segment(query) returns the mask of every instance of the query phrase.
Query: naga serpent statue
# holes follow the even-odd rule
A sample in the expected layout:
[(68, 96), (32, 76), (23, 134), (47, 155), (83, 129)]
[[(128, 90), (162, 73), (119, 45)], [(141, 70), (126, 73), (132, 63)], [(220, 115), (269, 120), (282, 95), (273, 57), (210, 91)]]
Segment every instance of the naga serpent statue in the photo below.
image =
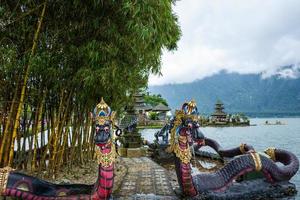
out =
[[(250, 172), (258, 172), (262, 173), (269, 183), (272, 184), (290, 180), (297, 172), (299, 168), (299, 160), (293, 153), (280, 149), (270, 148), (265, 151), (266, 155), (260, 154), (255, 151), (252, 146), (244, 144), (236, 148), (226, 150), (222, 149), (217, 142), (209, 138), (205, 138), (199, 129), (198, 118), (198, 112), (196, 104), (193, 100), (187, 103), (184, 103), (181, 110), (177, 110), (171, 126), (170, 135), (170, 145), (167, 150), (169, 152), (175, 154), (175, 166), (177, 177), (181, 191), (183, 195), (196, 198), (206, 193), (211, 192), (214, 194), (217, 192), (224, 192), (237, 178)], [(201, 173), (196, 175), (192, 175), (191, 161), (192, 157), (191, 149), (194, 150), (193, 145), (198, 148), (206, 145), (212, 147), (222, 157), (231, 157), (230, 161), (224, 165), (225, 166), (213, 173)], [(283, 165), (278, 165), (274, 162), (279, 162)], [(233, 199), (232, 197), (226, 199)]]
[(0, 194), (3, 196), (18, 197), (23, 199), (34, 200), (32, 199), (44, 200), (61, 199), (68, 200), (79, 199), (86, 200), (90, 199), (95, 200), (109, 199), (112, 192), (114, 180), (114, 164), (116, 156), (116, 151), (113, 139), (113, 133), (114, 117), (115, 113), (111, 111), (111, 109), (103, 100), (95, 107), (93, 114), (93, 119), (95, 122), (95, 134), (94, 141), (97, 146), (96, 151), (99, 166), (98, 177), (94, 185), (76, 184), (55, 184), (30, 176), (15, 171), (11, 168), (7, 167), (0, 169)]

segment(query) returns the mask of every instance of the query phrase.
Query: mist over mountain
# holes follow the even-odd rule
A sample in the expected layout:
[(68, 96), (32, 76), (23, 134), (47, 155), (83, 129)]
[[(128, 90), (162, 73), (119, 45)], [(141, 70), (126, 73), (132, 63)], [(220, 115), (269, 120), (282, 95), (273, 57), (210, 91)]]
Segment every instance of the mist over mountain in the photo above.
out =
[[(300, 80), (299, 76), (287, 76), (288, 73), (278, 73), (272, 76), (266, 77), (262, 74), (247, 74), (229, 73), (225, 71), (220, 71), (222, 72), (209, 77), (189, 83), (179, 84), (171, 84), (156, 86), (150, 86), (149, 89), (150, 93), (157, 94), (161, 94), (163, 98), (167, 99), (169, 106), (173, 109), (178, 109), (184, 101), (192, 99), (192, 98), (196, 100), (200, 113), (208, 114), (213, 111), (215, 102), (219, 99), (224, 103), (225, 111), (232, 113), (237, 112), (243, 112), (251, 116), (285, 116), (296, 115), (300, 116)], [(284, 72), (287, 72), (288, 68), (283, 68)]]

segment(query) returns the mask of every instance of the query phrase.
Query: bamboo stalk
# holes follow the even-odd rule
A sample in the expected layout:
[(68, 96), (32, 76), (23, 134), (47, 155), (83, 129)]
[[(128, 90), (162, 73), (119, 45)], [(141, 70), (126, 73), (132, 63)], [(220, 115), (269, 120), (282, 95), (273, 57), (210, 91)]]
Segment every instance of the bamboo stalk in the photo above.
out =
[(51, 165), (49, 169), (50, 173), (51, 171), (54, 177), (55, 176), (57, 169), (57, 163), (59, 162), (58, 158), (59, 160), (58, 152), (59, 148), (58, 144), (61, 144), (62, 138), (62, 134), (64, 126), (67, 122), (69, 120), (67, 120), (69, 112), (73, 92), (71, 91), (69, 94), (67, 101), (65, 102), (66, 106), (66, 108), (58, 113), (63, 113), (61, 120), (59, 120), (59, 124), (57, 133), (56, 134), (56, 139), (54, 140), (53, 149), (53, 153), (51, 159)]
[[(41, 156), (39, 168), (39, 172), (40, 174), (41, 170), (46, 168), (46, 157), (48, 149), (49, 146), (48, 146), (51, 141), (50, 140), (50, 123), (51, 125), (49, 114), (50, 116), (50, 111), (51, 109), (46, 110), (47, 106), (46, 108), (45, 106), (45, 110), (43, 119), (46, 118), (46, 127), (43, 127), (42, 125), (42, 131), (41, 133), (43, 137), (41, 137), (41, 145), (44, 146), (45, 146), (45, 148), (43, 152), (41, 152)], [(47, 134), (47, 141), (48, 141), (47, 145), (45, 144), (45, 140)], [(47, 133), (45, 136), (44, 131), (46, 132), (47, 130)]]
[[(71, 162), (69, 162), (68, 166), (70, 166), (70, 164), (74, 162), (75, 158), (76, 142), (78, 139), (79, 130), (80, 126), (80, 119), (79, 115), (77, 118), (74, 114), (74, 124), (73, 122), (74, 126), (72, 132), (71, 145), (70, 150), (71, 148), (70, 159)], [(79, 111), (78, 112), (79, 114)]]
[(40, 166), (46, 168), (46, 158), (48, 154), (48, 150), (49, 152), (49, 167), (51, 163), (50, 157), (51, 158), (52, 147), (51, 147), (53, 142), (55, 138), (55, 127), (53, 114), (51, 108), (49, 114), (49, 119), (48, 132), (48, 144), (47, 144), (42, 156), (41, 162), (43, 166)]
[[(63, 123), (61, 119), (60, 114), (63, 113), (63, 103), (65, 99), (65, 96), (63, 90), (62, 91), (60, 97), (60, 102), (59, 107), (57, 113), (58, 116), (56, 117), (52, 116), (51, 131), (50, 141), (49, 141), (47, 146), (49, 150), (49, 159), (48, 174), (50, 175), (54, 170), (55, 164), (55, 160), (57, 148), (57, 144), (59, 139), (58, 137), (58, 133), (60, 129), (62, 123)], [(57, 131), (56, 129), (57, 127)], [(51, 140), (51, 144), (50, 142)], [(55, 112), (54, 113), (55, 115)]]
[[(0, 166), (5, 166), (8, 164), (6, 163), (8, 159), (8, 154), (5, 154), (5, 149), (7, 149), (8, 148), (10, 144), (9, 144), (8, 140), (10, 140), (9, 138), (9, 134), (8, 134), (12, 119), (15, 106), (16, 100), (17, 100), (18, 88), (18, 84), (15, 89), (15, 92), (13, 98), (8, 115), (7, 122), (6, 120), (5, 128), (3, 134), (1, 146), (0, 151)], [(3, 160), (3, 165), (1, 165), (2, 163), (2, 158)]]
[(21, 163), (20, 162), (20, 167), (24, 169), (27, 169), (27, 165), (28, 157), (26, 147), (26, 140), (29, 140), (30, 134), (30, 125), (31, 125), (33, 121), (34, 115), (31, 114), (29, 120), (29, 124), (28, 122), (26, 126), (25, 127), (24, 134), (24, 138), (22, 147), (22, 151), (21, 155), (23, 159)]
[(12, 143), (10, 149), (8, 166), (12, 166), (13, 162), (14, 150), (14, 142), (17, 134), (17, 130), (19, 126), (19, 121), (20, 115), (24, 101), (25, 94), (27, 82), (29, 77), (29, 71), (31, 63), (31, 60), (33, 56), (35, 53), (37, 47), (38, 39), (40, 32), (42, 23), (44, 18), (46, 7), (46, 2), (48, 1), (45, 1), (41, 14), (40, 18), (38, 22), (38, 26), (34, 36), (33, 43), (30, 56), (27, 67), (25, 69), (25, 74), (21, 92), (21, 95), (17, 111), (15, 124), (14, 125), (12, 137)]
[[(41, 166), (46, 168), (46, 158), (49, 152), (49, 156), (48, 169), (49, 170), (52, 163), (51, 164), (51, 160), (53, 152), (53, 147), (52, 143), (54, 143), (56, 135), (56, 123), (55, 118), (57, 118), (53, 115), (55, 115), (55, 110), (50, 107), (49, 106), (48, 112), (49, 110), (48, 116), (49, 120), (48, 129), (48, 136), (47, 134), (48, 143), (46, 146), (44, 153), (43, 151), (42, 159), (41, 159), (43, 166)], [(64, 97), (63, 92), (62, 90), (60, 97), (59, 111), (60, 110), (61, 110), (63, 99)], [(49, 172), (50, 174), (50, 171)]]
[[(85, 134), (86, 134), (87, 138), (87, 147), (86, 152), (87, 150), (88, 159), (93, 159), (93, 154), (91, 146), (94, 146), (94, 136), (92, 136), (92, 130), (91, 128), (92, 124), (92, 120), (90, 118), (89, 114), (86, 114), (85, 118), (87, 119), (85, 120), (87, 124), (87, 130)], [(91, 137), (93, 138), (91, 141)]]
[(32, 162), (31, 166), (32, 171), (35, 171), (36, 169), (37, 154), (38, 144), (38, 139), (37, 135), (38, 131), (38, 124), (39, 124), (38, 122), (41, 121), (43, 109), (46, 95), (46, 92), (43, 92), (42, 102), (41, 102), (39, 107), (38, 109), (37, 116), (38, 114), (37, 120), (37, 125), (35, 130), (34, 131), (34, 150)]
[(63, 164), (63, 160), (65, 152), (68, 152), (66, 151), (68, 148), (68, 134), (70, 129), (69, 128), (69, 124), (64, 132), (63, 139), (63, 144), (62, 144), (59, 156), (58, 166), (56, 167), (61, 168), (59, 167)]
[[(45, 146), (45, 132), (47, 131), (44, 131), (49, 129), (45, 129), (45, 123), (44, 125), (45, 120), (48, 121), (46, 117), (46, 111), (45, 113), (46, 107), (45, 102), (44, 104), (44, 112), (42, 112), (41, 128), (41, 148), (44, 148)], [(40, 174), (41, 167), (43, 164), (41, 158), (43, 150), (42, 152), (41, 150), (40, 155), (40, 160), (38, 161), (39, 163), (39, 168), (38, 170), (40, 171), (38, 171)], [(45, 98), (46, 100), (46, 96), (45, 94)]]

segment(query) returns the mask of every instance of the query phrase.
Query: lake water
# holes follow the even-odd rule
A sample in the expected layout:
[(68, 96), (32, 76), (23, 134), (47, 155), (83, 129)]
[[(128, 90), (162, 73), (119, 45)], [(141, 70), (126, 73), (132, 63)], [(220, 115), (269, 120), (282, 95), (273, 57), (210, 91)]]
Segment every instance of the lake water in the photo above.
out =
[[(251, 118), (251, 124), (256, 124), (256, 126), (240, 127), (223, 127), (225, 128), (206, 127), (201, 129), (205, 136), (214, 139), (220, 143), (224, 148), (230, 148), (239, 146), (242, 143), (246, 143), (252, 145), (258, 151), (263, 151), (268, 147), (272, 147), (284, 149), (293, 152), (300, 160), (300, 118)], [(142, 134), (145, 139), (149, 141), (153, 141), (153, 134), (158, 130), (152, 129), (142, 130)], [(298, 170), (298, 172), (291, 181), (296, 184), (298, 190), (300, 191), (300, 173)], [(286, 125), (264, 125), (265, 122), (273, 123), (277, 122), (275, 121), (278, 120)], [(299, 192), (296, 198), (300, 200), (300, 192)]]

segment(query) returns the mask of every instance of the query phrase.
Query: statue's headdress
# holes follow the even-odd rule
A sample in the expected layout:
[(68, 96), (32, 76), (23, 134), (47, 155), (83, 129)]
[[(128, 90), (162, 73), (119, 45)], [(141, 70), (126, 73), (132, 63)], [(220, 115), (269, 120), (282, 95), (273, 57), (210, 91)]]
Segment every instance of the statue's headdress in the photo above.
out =
[(187, 119), (185, 118), (189, 118), (193, 120), (197, 120), (198, 118), (199, 113), (198, 110), (196, 103), (194, 100), (189, 101), (191, 102), (186, 102), (182, 105), (181, 110), (176, 110), (176, 114), (175, 112), (176, 117)]
[(198, 109), (195, 101), (193, 100), (189, 101), (191, 102), (187, 102), (182, 105), (182, 112), (183, 110), (184, 114), (189, 115), (198, 115), (199, 113), (198, 114)]
[(93, 117), (96, 122), (98, 122), (98, 124), (103, 125), (106, 121), (110, 121), (113, 122), (114, 120), (115, 114), (102, 98), (101, 99), (101, 100), (94, 109), (93, 113)]

